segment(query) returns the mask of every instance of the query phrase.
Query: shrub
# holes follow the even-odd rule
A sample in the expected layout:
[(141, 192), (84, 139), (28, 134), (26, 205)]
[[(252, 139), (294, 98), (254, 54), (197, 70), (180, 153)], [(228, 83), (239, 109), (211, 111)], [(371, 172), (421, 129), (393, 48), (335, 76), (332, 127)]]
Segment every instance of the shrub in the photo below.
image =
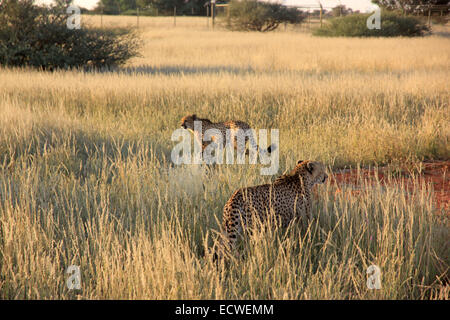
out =
[(367, 26), (367, 20), (370, 14), (356, 14), (344, 17), (333, 18), (321, 28), (314, 31), (313, 34), (317, 36), (336, 37), (388, 37), (405, 36), (409, 37), (418, 36), (422, 36), (429, 31), (428, 27), (422, 23), (419, 19), (409, 16), (400, 16), (393, 13), (382, 12), (381, 19), (381, 29), (369, 29)]
[[(143, 9), (139, 9), (139, 16), (157, 16), (157, 10), (153, 8), (147, 8)], [(137, 16), (137, 10), (135, 9), (130, 9), (121, 13), (121, 15), (124, 15)]]
[(243, 1), (232, 0), (229, 5), (229, 16), (225, 19), (227, 19), (226, 27), (232, 30), (245, 31), (257, 31), (262, 32), (273, 31), (282, 23), (298, 24), (304, 20), (304, 16), (295, 8), (289, 8), (280, 4), (274, 3), (266, 3), (253, 0), (241, 0)]
[(68, 15), (64, 7), (41, 7), (34, 5), (32, 0), (5, 0), (0, 3), (0, 65), (9, 66), (29, 66), (49, 70), (57, 68), (67, 68), (87, 66), (97, 67), (112, 66), (124, 63), (128, 59), (136, 55), (140, 43), (128, 29), (106, 30), (82, 28), (70, 30), (67, 26)]

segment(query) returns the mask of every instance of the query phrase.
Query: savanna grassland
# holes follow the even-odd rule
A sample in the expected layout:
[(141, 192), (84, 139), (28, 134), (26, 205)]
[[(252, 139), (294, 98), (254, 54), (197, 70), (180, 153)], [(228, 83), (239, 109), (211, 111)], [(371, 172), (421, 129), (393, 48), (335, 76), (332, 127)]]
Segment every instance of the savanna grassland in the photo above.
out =
[[(450, 69), (450, 42), (448, 37), (376, 39), (315, 38), (303, 31), (289, 29), (267, 34), (245, 33), (208, 29), (203, 18), (178, 18), (174, 28), (171, 18), (140, 18), (140, 32), (144, 42), (141, 55), (120, 69), (103, 72), (64, 71), (44, 72), (21, 69), (0, 69), (0, 299), (430, 299), (449, 299), (449, 232), (447, 215), (434, 206), (432, 186), (417, 185), (407, 192), (401, 185), (368, 184), (362, 181), (359, 196), (349, 197), (329, 182), (316, 187), (312, 213), (318, 218), (306, 228), (294, 223), (286, 229), (260, 228), (242, 242), (242, 258), (218, 269), (209, 255), (225, 202), (236, 188), (272, 181), (275, 177), (259, 175), (260, 165), (173, 166), (170, 156), (175, 143), (170, 138), (183, 115), (191, 113), (217, 121), (231, 118), (245, 120), (257, 128), (279, 128), (280, 175), (301, 159), (321, 160), (331, 170), (347, 167), (394, 165), (450, 159)], [(366, 270), (372, 263), (381, 268), (381, 290), (368, 290)], [(81, 266), (81, 290), (68, 290), (66, 270), (69, 265)], [(135, 17), (103, 17), (103, 25), (115, 27), (135, 23)], [(83, 17), (82, 23), (99, 24), (99, 17)]]

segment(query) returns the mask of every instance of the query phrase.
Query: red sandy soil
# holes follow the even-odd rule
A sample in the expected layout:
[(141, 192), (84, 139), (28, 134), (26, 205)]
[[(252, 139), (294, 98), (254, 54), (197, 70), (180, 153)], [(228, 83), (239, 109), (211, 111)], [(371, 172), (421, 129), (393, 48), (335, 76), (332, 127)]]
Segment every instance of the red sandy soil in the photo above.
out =
[[(351, 185), (357, 187), (363, 181), (375, 183), (378, 178), (381, 184), (402, 185), (405, 190), (412, 189), (414, 183), (421, 185), (425, 184), (432, 187), (434, 191), (434, 201), (438, 212), (442, 212), (446, 215), (450, 215), (450, 161), (427, 161), (422, 162), (420, 174), (416, 172), (414, 180), (406, 168), (392, 178), (388, 179), (388, 168), (383, 167), (376, 170), (372, 169), (361, 169), (359, 172), (360, 176), (358, 178), (358, 173), (356, 169), (339, 170), (333, 173), (330, 177), (330, 181), (338, 186), (337, 192), (342, 192), (341, 187), (344, 185)], [(358, 194), (359, 190), (352, 190), (351, 194)]]

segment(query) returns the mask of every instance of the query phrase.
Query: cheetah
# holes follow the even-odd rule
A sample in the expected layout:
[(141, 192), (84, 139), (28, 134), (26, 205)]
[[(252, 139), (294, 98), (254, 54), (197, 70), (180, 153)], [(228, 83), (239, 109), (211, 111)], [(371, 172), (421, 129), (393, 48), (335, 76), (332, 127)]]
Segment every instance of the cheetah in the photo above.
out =
[[(247, 123), (239, 120), (235, 121), (234, 120), (223, 122), (218, 122), (216, 123), (212, 122), (208, 119), (200, 118), (195, 114), (184, 116), (180, 121), (181, 127), (190, 131), (194, 134), (195, 139), (199, 142), (203, 151), (208, 146), (209, 142), (204, 140), (205, 131), (209, 129), (216, 129), (220, 131), (222, 135), (224, 144), (223, 147), (226, 147), (226, 131), (230, 129), (231, 135), (231, 140), (233, 144), (234, 149), (237, 149), (238, 145), (237, 134), (239, 130), (246, 131), (252, 129)], [(200, 121), (202, 126), (202, 131), (200, 132), (194, 131), (194, 121)], [(254, 149), (255, 150), (259, 151), (260, 149), (258, 145), (254, 143), (254, 137), (247, 139)], [(275, 145), (271, 145), (265, 150), (261, 150), (265, 153), (270, 153), (275, 150)], [(213, 136), (211, 140), (215, 141)]]
[[(219, 244), (222, 254), (226, 252), (233, 253), (237, 239), (241, 232), (252, 225), (252, 221), (255, 217), (265, 221), (270, 216), (274, 217), (278, 223), (280, 221), (282, 227), (286, 227), (292, 219), (297, 218), (311, 220), (311, 190), (314, 185), (320, 183), (324, 183), (328, 177), (324, 166), (322, 163), (314, 161), (304, 161), (300, 160), (294, 169), (289, 173), (278, 177), (273, 183), (238, 189), (231, 197), (224, 206), (222, 228), (222, 235)], [(215, 258), (218, 257), (216, 251)]]

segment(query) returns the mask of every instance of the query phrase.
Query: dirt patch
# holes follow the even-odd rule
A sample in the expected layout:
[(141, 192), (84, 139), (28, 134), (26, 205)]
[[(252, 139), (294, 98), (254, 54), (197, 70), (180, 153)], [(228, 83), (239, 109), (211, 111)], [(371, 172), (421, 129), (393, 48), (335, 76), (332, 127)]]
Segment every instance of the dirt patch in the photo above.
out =
[(398, 185), (407, 190), (412, 190), (416, 184), (420, 186), (424, 184), (433, 188), (434, 192), (434, 202), (438, 212), (442, 212), (447, 215), (450, 215), (450, 161), (427, 161), (411, 168), (403, 168), (393, 172), (392, 168), (386, 167), (375, 169), (362, 169), (358, 170), (354, 169), (339, 170), (334, 172), (330, 179), (331, 183), (335, 184), (339, 187), (336, 192), (342, 192), (342, 186), (353, 186), (356, 188), (350, 191), (352, 195), (359, 194), (360, 185), (362, 181), (375, 183), (377, 181), (385, 185)]

